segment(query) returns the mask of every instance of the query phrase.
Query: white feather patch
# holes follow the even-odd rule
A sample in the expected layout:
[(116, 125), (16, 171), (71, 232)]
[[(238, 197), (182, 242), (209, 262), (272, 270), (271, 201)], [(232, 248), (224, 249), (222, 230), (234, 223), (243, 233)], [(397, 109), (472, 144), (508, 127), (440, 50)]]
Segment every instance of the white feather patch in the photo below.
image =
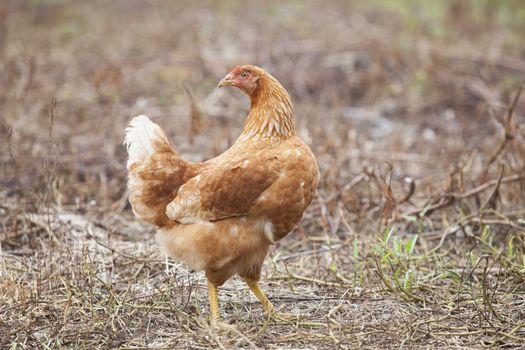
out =
[(128, 154), (128, 160), (127, 165), (128, 169), (133, 163), (144, 159), (152, 155), (154, 151), (152, 140), (157, 137), (165, 138), (165, 135), (159, 126), (151, 121), (146, 115), (139, 115), (131, 120), (128, 127), (125, 130), (124, 144), (127, 148)]

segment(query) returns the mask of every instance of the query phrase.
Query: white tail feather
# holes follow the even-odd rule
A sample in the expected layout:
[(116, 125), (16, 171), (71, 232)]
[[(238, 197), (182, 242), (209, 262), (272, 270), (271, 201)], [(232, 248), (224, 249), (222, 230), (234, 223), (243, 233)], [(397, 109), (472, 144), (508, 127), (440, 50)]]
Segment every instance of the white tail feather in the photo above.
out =
[(159, 137), (166, 139), (165, 135), (160, 127), (154, 123), (145, 115), (139, 115), (131, 120), (128, 127), (125, 130), (124, 144), (127, 148), (128, 154), (128, 159), (127, 166), (129, 170), (131, 164), (145, 159), (154, 153), (154, 147), (152, 141), (154, 138)]

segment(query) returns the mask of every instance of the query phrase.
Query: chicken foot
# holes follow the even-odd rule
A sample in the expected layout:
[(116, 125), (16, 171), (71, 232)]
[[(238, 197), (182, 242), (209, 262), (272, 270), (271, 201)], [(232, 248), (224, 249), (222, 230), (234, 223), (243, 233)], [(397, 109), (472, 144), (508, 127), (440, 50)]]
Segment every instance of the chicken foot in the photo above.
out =
[(246, 283), (257, 298), (263, 306), (264, 313), (270, 318), (275, 318), (275, 319), (286, 323), (290, 323), (296, 316), (290, 314), (278, 312), (275, 309), (273, 305), (259, 286), (258, 281), (251, 279), (247, 278), (243, 278)]
[[(284, 322), (289, 323), (297, 317), (290, 314), (277, 312), (274, 307), (260, 287), (257, 280), (247, 278), (243, 278), (246, 283), (262, 305), (265, 314), (269, 317)], [(210, 322), (213, 328), (220, 326), (219, 317), (218, 290), (218, 286), (208, 280), (208, 294), (210, 306)]]
[(255, 295), (262, 305), (265, 313), (270, 315), (274, 313), (275, 312), (273, 304), (271, 303), (265, 294), (260, 288), (258, 284), (258, 281), (247, 278), (243, 278), (253, 293)]

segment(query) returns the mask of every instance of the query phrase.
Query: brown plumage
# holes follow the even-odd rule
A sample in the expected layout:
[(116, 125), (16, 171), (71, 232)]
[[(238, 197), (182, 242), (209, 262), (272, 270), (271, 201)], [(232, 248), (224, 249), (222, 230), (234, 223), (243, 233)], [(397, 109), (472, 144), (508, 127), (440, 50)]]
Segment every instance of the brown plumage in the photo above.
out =
[(292, 113), (292, 106), (289, 95), (277, 80), (260, 68), (248, 65), (235, 67), (218, 85), (240, 87), (251, 99), (251, 109), (245, 121), (243, 131), (232, 147), (219, 156), (202, 163), (191, 163), (180, 158), (160, 128), (144, 116), (134, 118), (127, 129), (125, 141), (129, 155), (128, 161), (130, 200), (134, 212), (137, 217), (159, 228), (158, 240), (169, 255), (185, 263), (195, 270), (204, 270), (209, 283), (210, 304), (213, 322), (218, 318), (217, 288), (233, 275), (238, 274), (244, 279), (261, 302), (266, 312), (273, 313), (273, 307), (258, 286), (261, 268), (269, 246), (284, 237), (298, 223), (314, 196), (319, 182), (319, 172), (315, 158), (308, 146), (296, 135)]

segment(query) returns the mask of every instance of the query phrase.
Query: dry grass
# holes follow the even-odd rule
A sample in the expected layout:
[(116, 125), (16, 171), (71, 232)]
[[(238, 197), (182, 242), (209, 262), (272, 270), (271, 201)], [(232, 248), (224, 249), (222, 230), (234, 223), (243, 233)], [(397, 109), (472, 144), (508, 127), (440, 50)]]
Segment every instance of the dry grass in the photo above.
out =
[[(525, 54), (523, 47), (525, 8), (520, 1), (448, 1), (423, 3), (374, 1), (369, 5), (340, 2), (271, 2), (267, 4), (136, 1), (94, 2), (16, 1), (0, 4), (0, 162), (0, 347), (8, 349), (59, 348), (400, 348), (476, 348), (485, 347), (524, 348), (525, 337), (525, 96), (518, 96), (525, 72)], [(295, 102), (298, 129), (317, 155), (323, 177), (318, 195), (299, 227), (271, 251), (263, 269), (263, 287), (279, 309), (299, 316), (292, 324), (265, 321), (260, 306), (240, 280), (232, 279), (220, 291), (222, 319), (235, 326), (230, 331), (214, 332), (207, 325), (208, 306), (204, 278), (165, 258), (158, 250), (152, 229), (135, 221), (127, 203), (125, 187), (125, 151), (121, 145), (124, 127), (131, 117), (143, 112), (163, 126), (186, 159), (200, 160), (221, 153), (238, 135), (248, 101), (235, 91), (214, 88), (218, 80), (237, 63), (254, 63), (269, 69), (289, 90)]]

